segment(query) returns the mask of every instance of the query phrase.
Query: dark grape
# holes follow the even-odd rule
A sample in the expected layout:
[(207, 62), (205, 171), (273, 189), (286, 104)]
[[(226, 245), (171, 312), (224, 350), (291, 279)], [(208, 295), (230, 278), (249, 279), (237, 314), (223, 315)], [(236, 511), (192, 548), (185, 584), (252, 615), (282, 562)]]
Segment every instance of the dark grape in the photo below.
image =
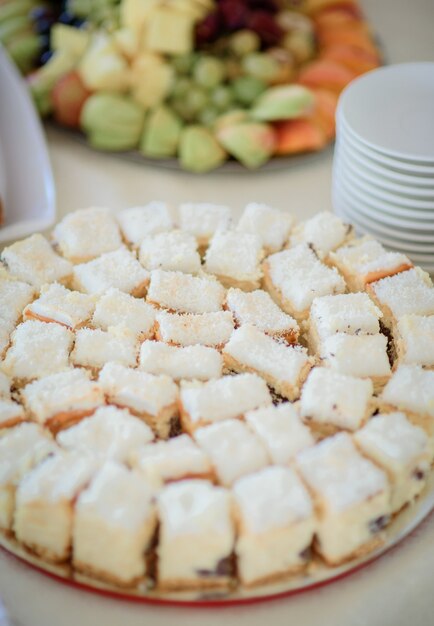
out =
[(281, 27), (276, 22), (272, 15), (264, 11), (259, 10), (252, 13), (249, 18), (247, 23), (247, 27), (257, 33), (261, 39), (262, 43), (266, 46), (272, 46), (278, 44), (284, 33)]
[(219, 4), (219, 10), (221, 14), (223, 23), (229, 31), (234, 31), (245, 27), (250, 16), (250, 12), (245, 0), (222, 0)]
[(39, 59), (40, 64), (43, 65), (47, 63), (49, 61), (53, 54), (53, 51), (49, 50), (45, 50), (41, 55)]
[(196, 28), (196, 39), (199, 44), (209, 43), (213, 41), (217, 38), (220, 33), (222, 25), (220, 14), (216, 11), (209, 14)]

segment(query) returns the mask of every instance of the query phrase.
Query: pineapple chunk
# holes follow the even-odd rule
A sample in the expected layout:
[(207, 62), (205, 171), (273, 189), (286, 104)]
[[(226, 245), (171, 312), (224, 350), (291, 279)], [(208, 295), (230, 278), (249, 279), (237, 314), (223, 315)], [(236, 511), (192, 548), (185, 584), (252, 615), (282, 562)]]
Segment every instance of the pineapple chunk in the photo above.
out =
[(139, 51), (139, 37), (136, 31), (131, 28), (124, 27), (118, 30), (113, 33), (113, 39), (118, 51), (131, 61), (138, 55)]
[(159, 6), (162, 0), (123, 0), (121, 3), (121, 25), (132, 30), (138, 38), (142, 35), (143, 28), (152, 10)]
[(129, 67), (127, 62), (118, 51), (112, 38), (102, 33), (96, 33), (91, 40), (90, 45), (80, 62), (78, 67), (78, 71), (84, 83), (90, 90), (95, 91), (107, 90), (113, 92), (121, 92), (126, 90), (129, 85)]
[(146, 44), (148, 48), (153, 51), (169, 54), (184, 54), (192, 51), (194, 40), (193, 33), (195, 21), (194, 15), (168, 7), (159, 7), (151, 12), (148, 18), (146, 33)]
[(174, 71), (172, 67), (162, 59), (159, 55), (148, 53), (139, 55), (133, 62), (131, 69), (131, 92), (134, 99), (146, 108), (151, 108), (161, 103), (169, 92), (171, 87), (174, 75)]

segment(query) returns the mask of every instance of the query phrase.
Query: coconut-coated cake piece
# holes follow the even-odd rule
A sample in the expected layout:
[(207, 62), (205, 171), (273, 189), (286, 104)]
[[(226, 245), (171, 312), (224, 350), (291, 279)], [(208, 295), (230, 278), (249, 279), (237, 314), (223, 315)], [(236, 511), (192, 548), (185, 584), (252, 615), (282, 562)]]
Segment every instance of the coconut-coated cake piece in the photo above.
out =
[(229, 339), (234, 328), (234, 323), (232, 315), (229, 311), (221, 311), (198, 314), (185, 314), (169, 313), (164, 310), (156, 314), (156, 320), (155, 335), (157, 339), (165, 343), (181, 346), (193, 346), (198, 344), (215, 348), (220, 350)]
[(301, 243), (305, 243), (312, 246), (320, 258), (328, 257), (328, 254), (346, 242), (353, 237), (353, 230), (351, 226), (342, 222), (340, 218), (334, 214), (328, 211), (322, 211), (309, 219), (296, 225), (291, 234), (290, 243), (291, 247)]
[(229, 228), (231, 221), (231, 209), (226, 206), (207, 203), (182, 203), (178, 209), (178, 222), (181, 230), (188, 232), (195, 236), (200, 247), (205, 246), (216, 232), (224, 231)]
[(397, 359), (398, 363), (407, 364), (419, 364), (427, 368), (434, 368), (434, 315), (427, 316), (411, 315), (404, 315), (398, 319), (395, 329), (394, 338), (394, 343), (397, 353)]
[(111, 327), (116, 326), (120, 326), (128, 329), (137, 335), (140, 340), (146, 339), (152, 336), (154, 331), (155, 318), (156, 312), (155, 308), (145, 302), (143, 298), (136, 298), (115, 288), (110, 288), (98, 299), (92, 319), (93, 325), (106, 331)]
[(124, 240), (136, 248), (145, 237), (158, 233), (171, 230), (173, 227), (173, 220), (168, 205), (160, 201), (153, 201), (144, 206), (138, 206), (124, 209), (118, 212), (116, 215)]
[(237, 231), (256, 235), (260, 237), (262, 245), (267, 253), (271, 253), (279, 251), (284, 245), (288, 239), (289, 233), (294, 223), (294, 218), (290, 213), (276, 209), (265, 204), (251, 202), (246, 205), (236, 227)]
[(73, 330), (86, 324), (92, 316), (95, 306), (95, 298), (87, 294), (69, 290), (59, 283), (50, 283), (52, 284), (42, 286), (39, 297), (25, 307), (23, 314), (23, 320), (34, 319), (40, 321), (57, 323)]
[(144, 341), (140, 346), (139, 368), (151, 374), (166, 374), (176, 380), (186, 379), (207, 380), (221, 377), (223, 368), (223, 357), (216, 349), (202, 345), (180, 346), (171, 345), (158, 341)]
[(165, 271), (157, 269), (151, 272), (151, 277), (146, 301), (158, 307), (172, 311), (190, 313), (207, 313), (221, 310), (225, 294), (225, 289), (214, 277), (205, 275), (199, 276), (194, 276), (177, 271)]
[(205, 255), (205, 270), (214, 275), (227, 287), (238, 287), (248, 291), (259, 288), (262, 276), (261, 263), (264, 255), (261, 238), (253, 234), (234, 231), (216, 232), (211, 241)]
[(198, 250), (197, 240), (192, 234), (178, 230), (166, 232), (160, 233), (145, 237), (141, 243), (139, 253), (139, 259), (141, 263), (146, 269), (151, 270), (160, 269), (168, 271), (180, 271), (186, 273), (197, 274), (201, 269), (201, 259)]

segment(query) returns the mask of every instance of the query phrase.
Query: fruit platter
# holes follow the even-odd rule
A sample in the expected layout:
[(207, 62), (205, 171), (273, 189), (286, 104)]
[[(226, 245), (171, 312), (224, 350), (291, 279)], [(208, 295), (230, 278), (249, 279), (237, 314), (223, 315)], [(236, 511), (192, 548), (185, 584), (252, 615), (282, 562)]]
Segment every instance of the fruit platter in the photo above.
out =
[[(317, 0), (101, 0), (94, 2), (68, 0), (56, 9), (35, 0), (3, 0), (0, 7), (8, 19), (3, 18), (3, 41), (26, 76), (40, 115), (79, 132), (92, 147), (104, 151), (129, 152), (163, 163), (172, 162), (189, 171), (200, 173), (217, 169), (230, 159), (249, 169), (259, 168), (271, 159), (321, 150), (335, 138), (334, 114), (339, 93), (355, 77), (378, 66), (381, 60), (369, 26), (355, 1)], [(30, 16), (45, 39), (35, 33), (24, 36), (38, 42), (40, 54), (32, 56), (39, 66), (30, 71), (28, 55), (25, 61), (16, 54), (10, 24), (23, 24)]]

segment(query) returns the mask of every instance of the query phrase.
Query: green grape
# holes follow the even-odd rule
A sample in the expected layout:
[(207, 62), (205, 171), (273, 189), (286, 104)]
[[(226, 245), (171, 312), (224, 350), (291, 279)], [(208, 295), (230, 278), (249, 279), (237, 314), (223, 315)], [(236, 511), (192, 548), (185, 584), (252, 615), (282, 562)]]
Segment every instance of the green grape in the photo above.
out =
[(212, 89), (218, 85), (224, 80), (225, 74), (225, 67), (222, 61), (214, 57), (208, 56), (204, 56), (199, 58), (195, 65), (193, 74), (196, 82), (201, 86), (208, 89)]
[(176, 77), (171, 90), (171, 96), (176, 99), (180, 98), (184, 98), (186, 94), (187, 94), (194, 84), (191, 79), (184, 76), (179, 76), (181, 77)]
[(265, 53), (253, 53), (246, 56), (242, 59), (242, 65), (245, 72), (248, 75), (263, 81), (267, 84), (273, 82), (279, 72), (279, 62), (271, 56)]
[(232, 89), (228, 86), (224, 85), (220, 85), (214, 89), (211, 93), (211, 101), (214, 106), (220, 111), (225, 111), (232, 104), (234, 99)]
[(189, 54), (178, 55), (171, 57), (171, 63), (177, 73), (186, 75), (190, 74), (197, 56), (193, 53), (187, 53)]
[(179, 99), (181, 100), (176, 100), (170, 101), (169, 105), (172, 109), (183, 121), (187, 122), (191, 122), (194, 118), (194, 114), (190, 110), (186, 104), (185, 100)]
[(251, 105), (256, 99), (266, 88), (265, 82), (252, 76), (244, 76), (237, 79), (231, 84), (237, 101), (244, 105)]
[(261, 43), (260, 37), (254, 32), (250, 30), (241, 30), (232, 35), (230, 42), (230, 48), (232, 52), (236, 55), (241, 57), (248, 54), (258, 51), (260, 49)]
[(211, 106), (208, 106), (199, 113), (198, 118), (199, 122), (207, 126), (211, 126), (220, 114), (219, 110), (215, 107)]
[(190, 111), (193, 116), (197, 115), (201, 111), (208, 105), (209, 101), (209, 97), (206, 91), (199, 86), (193, 85), (185, 96), (184, 99), (185, 106), (187, 111)]

